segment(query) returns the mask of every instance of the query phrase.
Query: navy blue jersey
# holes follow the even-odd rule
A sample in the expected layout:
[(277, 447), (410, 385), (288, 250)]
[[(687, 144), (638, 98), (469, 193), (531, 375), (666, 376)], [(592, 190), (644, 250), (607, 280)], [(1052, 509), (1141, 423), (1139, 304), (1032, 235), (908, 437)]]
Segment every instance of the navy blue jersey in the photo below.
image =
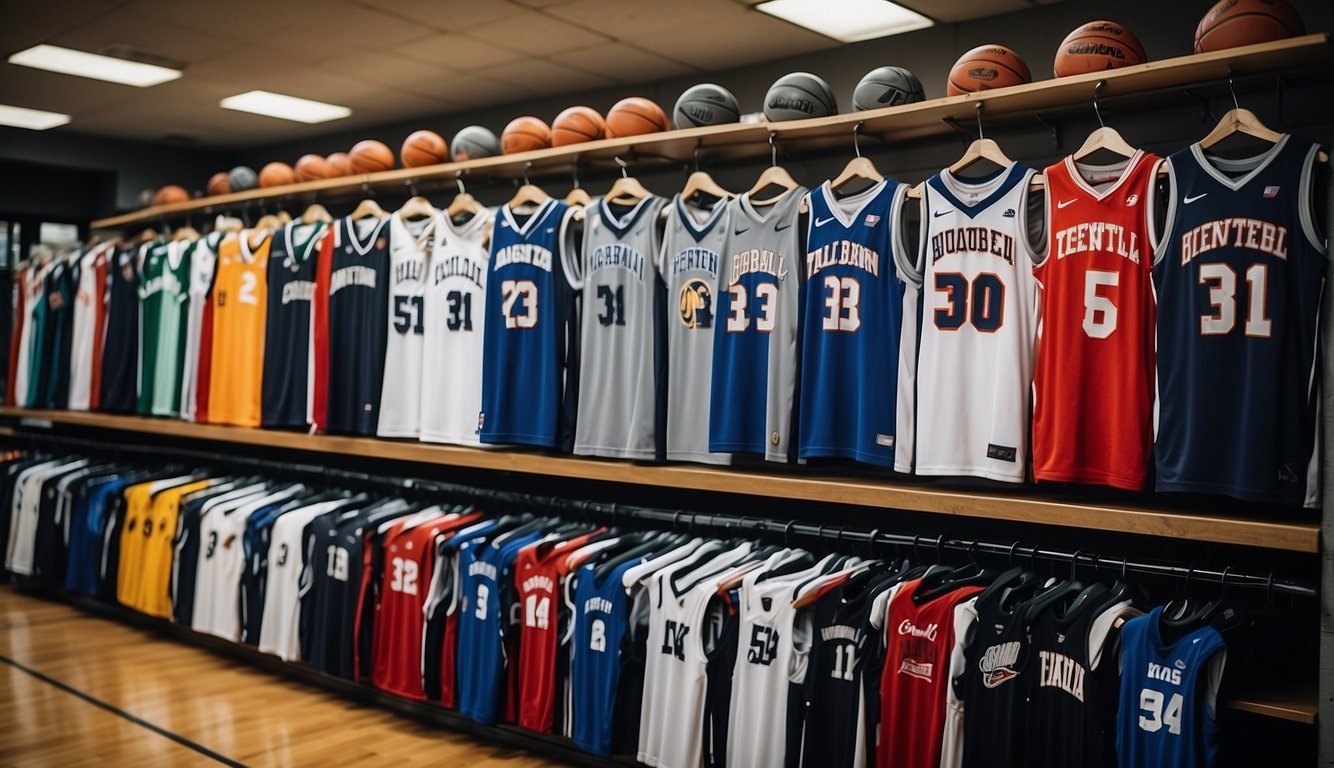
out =
[(1205, 156), (1198, 144), (1169, 157), (1172, 191), (1164, 237), (1156, 252), (1158, 419), (1155, 452), (1158, 491), (1207, 492), (1272, 503), (1316, 505), (1317, 499), (1315, 434), (1319, 387), (1317, 319), (1325, 272), (1324, 244), (1311, 217), (1311, 172), (1317, 147), (1293, 136), (1284, 136), (1265, 154), (1239, 162)]
[(542, 534), (534, 532), (506, 539), (499, 548), (488, 540), (479, 539), (465, 543), (460, 549), (459, 566), (463, 597), (460, 608), (456, 657), (459, 712), (484, 725), (494, 724), (501, 709), (505, 659), (503, 651), (505, 630), (510, 626), (510, 617), (505, 616), (505, 602), (502, 595), (502, 584), (510, 580), (507, 576), (520, 549), (538, 539)]
[(326, 432), (336, 434), (375, 435), (377, 430), (388, 329), (389, 261), (387, 220), (344, 218), (338, 222), (332, 253), (328, 302), (328, 391)]
[(325, 224), (299, 226), (294, 222), (275, 232), (272, 239), (267, 269), (267, 302), (261, 400), (261, 426), (265, 428), (304, 428), (310, 423), (309, 392), (312, 382), (312, 310), (316, 276), (318, 244), (325, 232)]
[(565, 375), (576, 376), (577, 368), (567, 357), (572, 348), (574, 293), (562, 269), (562, 236), (568, 206), (552, 198), (525, 218), (507, 206), (502, 208), (492, 231), (490, 271), (486, 284), (486, 316), (484, 333), (482, 410), (479, 416), (480, 439), (483, 443), (572, 448), (574, 425), (562, 417), (563, 403), (572, 388)]
[(113, 413), (131, 413), (137, 405), (138, 346), (139, 312), (137, 253), (139, 246), (129, 245), (117, 249), (109, 264), (106, 294), (106, 323), (103, 342), (101, 384), (99, 409)]
[(1160, 605), (1147, 614), (1127, 621), (1120, 630), (1122, 639), (1120, 708), (1117, 719), (1117, 752), (1121, 768), (1205, 768), (1218, 764), (1218, 731), (1215, 715), (1216, 695), (1226, 651), (1224, 640), (1213, 626), (1201, 626), (1171, 643), (1165, 642), (1160, 629), (1163, 609)]
[(593, 566), (585, 566), (578, 571), (575, 593), (575, 617), (571, 656), (571, 671), (573, 739), (580, 748), (603, 757), (609, 757), (612, 749), (613, 725), (618, 704), (618, 691), (622, 662), (623, 642), (626, 638), (629, 622), (627, 594), (622, 584), (623, 573), (641, 562), (636, 558), (615, 568), (599, 582), (595, 580)]
[(837, 200), (828, 182), (811, 193), (803, 303), (798, 458), (839, 457), (891, 467), (895, 458), (897, 376), (904, 289), (894, 257), (894, 222), (902, 202), (905, 186), (888, 179), (862, 192)]
[(74, 297), (78, 283), (78, 261), (70, 262), (62, 258), (49, 274), (47, 284), (47, 337), (51, 343), (50, 356), (43, 358), (48, 361), (49, 369), (46, 382), (45, 407), (63, 409), (68, 407), (69, 380), (73, 323)]

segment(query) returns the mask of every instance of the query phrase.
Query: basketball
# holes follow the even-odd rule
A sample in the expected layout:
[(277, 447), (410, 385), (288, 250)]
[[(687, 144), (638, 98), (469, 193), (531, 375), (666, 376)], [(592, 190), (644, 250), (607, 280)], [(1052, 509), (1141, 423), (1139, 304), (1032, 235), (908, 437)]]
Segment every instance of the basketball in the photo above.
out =
[(950, 71), (947, 92), (950, 96), (1029, 83), (1033, 80), (1029, 68), (1015, 52), (1003, 45), (987, 44), (970, 50), (957, 60)]
[(296, 161), (294, 168), (296, 179), (303, 182), (328, 178), (334, 175), (334, 171), (326, 159), (316, 154), (305, 154)]
[(497, 155), (501, 153), (500, 142), (494, 132), (480, 125), (470, 125), (457, 132), (449, 144), (453, 151), (453, 160), (458, 162)]
[(246, 166), (236, 166), (228, 172), (228, 183), (230, 192), (236, 192), (253, 189), (258, 185), (258, 178), (254, 170)]
[(674, 107), (673, 120), (676, 129), (734, 123), (740, 120), (740, 109), (738, 101), (732, 93), (722, 86), (710, 83), (693, 85), (680, 96)]
[(501, 147), (504, 154), (511, 154), (547, 148), (551, 146), (552, 132), (546, 123), (533, 116), (523, 116), (514, 119), (504, 129), (501, 136)]
[(854, 89), (852, 101), (854, 110), (863, 111), (923, 101), (925, 99), (923, 86), (917, 77), (910, 71), (904, 68), (895, 66), (885, 66), (873, 70), (863, 77)]
[(230, 191), (230, 186), (228, 173), (223, 170), (212, 175), (208, 181), (206, 187), (206, 191), (207, 195), (212, 196), (228, 194)]
[(824, 80), (810, 73), (796, 72), (780, 77), (769, 89), (764, 100), (764, 113), (771, 122), (837, 115), (837, 105), (832, 89)]
[(403, 142), (400, 152), (400, 159), (403, 167), (417, 167), (445, 163), (449, 157), (448, 148), (445, 141), (438, 133), (428, 130), (418, 130), (409, 135)]
[(670, 130), (670, 126), (667, 118), (661, 107), (651, 100), (640, 97), (629, 97), (616, 103), (607, 113), (607, 138), (634, 136)]
[(1147, 59), (1144, 49), (1134, 34), (1120, 24), (1104, 20), (1090, 22), (1075, 29), (1064, 39), (1057, 51), (1053, 69), (1055, 76), (1060, 77), (1112, 69), (1144, 63)]
[(172, 184), (164, 186), (157, 191), (153, 198), (153, 204), (160, 205), (185, 202), (190, 199), (189, 193), (181, 186)]
[(554, 120), (551, 127), (552, 146), (561, 146), (605, 138), (606, 124), (603, 118), (598, 112), (587, 106), (573, 106), (562, 111)]
[(1204, 15), (1196, 29), (1194, 49), (1197, 53), (1210, 52), (1286, 38), (1304, 34), (1305, 26), (1298, 12), (1285, 0), (1221, 0)]
[(327, 156), (326, 161), (330, 168), (330, 173), (329, 177), (344, 176), (351, 175), (353, 171), (350, 158), (348, 154), (343, 152), (334, 152)]
[(392, 151), (383, 143), (377, 140), (369, 139), (358, 142), (350, 151), (349, 156), (353, 173), (370, 173), (392, 169), (394, 165), (394, 157)]
[(262, 168), (259, 177), (259, 185), (263, 188), (279, 186), (295, 183), (296, 179), (295, 173), (292, 167), (285, 163), (275, 161), (267, 164)]

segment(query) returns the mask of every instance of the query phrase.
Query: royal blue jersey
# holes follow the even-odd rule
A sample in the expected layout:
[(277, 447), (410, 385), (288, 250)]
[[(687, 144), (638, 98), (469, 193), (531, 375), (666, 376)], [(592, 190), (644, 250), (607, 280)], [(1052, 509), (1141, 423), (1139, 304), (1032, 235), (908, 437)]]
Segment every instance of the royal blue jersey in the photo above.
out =
[[(567, 330), (574, 294), (563, 271), (561, 255), (563, 229), (568, 206), (552, 198), (526, 217), (503, 206), (492, 231), (489, 273), (486, 283), (481, 412), (479, 416), (480, 439), (482, 443), (572, 447), (573, 426), (562, 422), (562, 404), (567, 392)], [(572, 376), (578, 369), (573, 365), (568, 371)]]
[(1217, 764), (1218, 734), (1215, 713), (1217, 688), (1227, 647), (1217, 630), (1207, 625), (1189, 632), (1171, 644), (1165, 643), (1160, 630), (1163, 609), (1160, 605), (1147, 614), (1127, 621), (1120, 630), (1122, 643), (1120, 705), (1117, 721), (1117, 754), (1121, 768), (1206, 768)]
[(907, 188), (887, 179), (855, 195), (837, 200), (828, 181), (811, 193), (804, 277), (798, 458), (839, 457), (886, 466), (895, 465), (897, 382), (904, 287), (894, 258), (893, 223)]
[(621, 581), (624, 572), (641, 563), (638, 558), (616, 567), (599, 582), (595, 579), (593, 565), (579, 569), (575, 597), (575, 622), (571, 666), (571, 681), (573, 705), (573, 739), (580, 748), (603, 757), (610, 757), (612, 745), (612, 727), (617, 706), (617, 695), (621, 666), (622, 645), (628, 629), (628, 598)]
[(138, 477), (138, 474), (129, 476), (108, 476), (91, 479), (76, 497), (69, 522), (69, 540), (68, 561), (65, 577), (66, 590), (91, 595), (96, 594), (101, 580), (101, 559), (106, 513), (112, 498)]
[(1316, 415), (1320, 387), (1317, 320), (1325, 270), (1324, 241), (1315, 229), (1311, 213), (1311, 171), (1317, 146), (1286, 135), (1263, 155), (1238, 162), (1206, 157), (1198, 144), (1169, 157), (1172, 187), (1166, 233), (1156, 253), (1158, 417), (1155, 451), (1158, 490), (1215, 493), (1270, 503), (1317, 504)]

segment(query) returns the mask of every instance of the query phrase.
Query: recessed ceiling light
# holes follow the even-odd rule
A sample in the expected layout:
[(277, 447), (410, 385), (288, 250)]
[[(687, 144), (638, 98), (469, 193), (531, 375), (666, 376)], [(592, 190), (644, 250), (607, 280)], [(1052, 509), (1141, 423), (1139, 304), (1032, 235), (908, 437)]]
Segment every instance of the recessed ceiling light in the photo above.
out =
[(0, 125), (15, 127), (33, 130), (45, 130), (67, 124), (71, 119), (70, 115), (7, 105), (0, 105)]
[(8, 58), (9, 63), (62, 73), (141, 87), (148, 87), (179, 78), (182, 74), (181, 70), (43, 44), (15, 53)]
[(224, 108), (310, 124), (321, 123), (348, 117), (351, 113), (350, 108), (260, 90), (257, 90), (225, 98), (219, 104)]
[(769, 0), (753, 6), (758, 10), (843, 42), (856, 42), (901, 33), (932, 26), (934, 22), (929, 18), (909, 9), (887, 0)]

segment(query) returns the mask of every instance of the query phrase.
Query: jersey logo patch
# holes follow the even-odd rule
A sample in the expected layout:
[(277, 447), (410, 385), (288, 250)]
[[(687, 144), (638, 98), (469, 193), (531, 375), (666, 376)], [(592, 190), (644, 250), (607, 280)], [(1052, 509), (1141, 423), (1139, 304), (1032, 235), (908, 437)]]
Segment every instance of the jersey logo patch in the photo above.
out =
[(789, 222), (788, 223), (780, 226), (776, 225), (774, 229), (775, 232), (780, 232), (785, 230), (791, 227), (793, 223)]
[(994, 444), (988, 444), (986, 454), (987, 458), (1010, 462), (1015, 462), (1017, 457), (1017, 449), (1013, 447)]
[(1058, 209), (1063, 209), (1079, 201), (1077, 198), (1075, 199), (1060, 201), (1057, 205)]
[(1126, 198), (1125, 205), (1128, 207), (1136, 205), (1139, 199), (1139, 195), (1133, 193)]
[(1187, 196), (1182, 199), (1185, 204), (1190, 204), (1208, 195), (1208, 192), (1193, 196)]
[(830, 217), (822, 219), (817, 218), (814, 223), (814, 227), (821, 227), (835, 220), (835, 217)]
[(1015, 209), (1011, 208), (1006, 210), (1002, 213), (1002, 217), (1007, 218), (1013, 218), (1017, 215)]
[(1279, 186), (1271, 185), (1264, 188), (1263, 193), (1263, 197), (1267, 199), (1271, 199), (1276, 197), (1280, 190)]
[(881, 219), (880, 215), (874, 214), (868, 214), (865, 218), (865, 225), (868, 227), (874, 227), (879, 223)]
[(687, 329), (707, 329), (712, 327), (712, 293), (707, 281), (696, 278), (686, 281), (680, 290), (678, 304), (680, 320)]
[(895, 436), (877, 433), (875, 436), (875, 441), (877, 445), (893, 448), (895, 443)]

